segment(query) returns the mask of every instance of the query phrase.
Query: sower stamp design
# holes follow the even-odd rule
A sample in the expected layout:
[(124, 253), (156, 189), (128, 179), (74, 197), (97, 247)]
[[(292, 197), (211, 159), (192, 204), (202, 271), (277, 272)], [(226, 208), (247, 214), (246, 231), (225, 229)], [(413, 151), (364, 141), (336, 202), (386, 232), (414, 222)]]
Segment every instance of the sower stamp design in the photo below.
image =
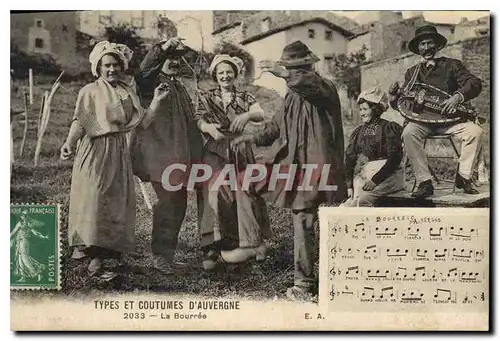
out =
[(11, 265), (10, 274), (11, 289), (60, 289), (60, 260), (59, 253), (60, 249), (59, 230), (59, 205), (11, 205), (10, 244)]

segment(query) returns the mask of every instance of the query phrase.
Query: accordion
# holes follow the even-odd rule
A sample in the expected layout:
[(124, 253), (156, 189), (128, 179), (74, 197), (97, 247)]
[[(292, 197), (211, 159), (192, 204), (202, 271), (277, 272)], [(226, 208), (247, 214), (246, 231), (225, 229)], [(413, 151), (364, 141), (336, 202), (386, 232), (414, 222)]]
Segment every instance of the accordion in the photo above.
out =
[(421, 83), (415, 83), (411, 89), (400, 96), (397, 102), (397, 107), (400, 113), (406, 118), (411, 121), (422, 123), (435, 124), (455, 123), (460, 121), (467, 120), (479, 121), (479, 123), (483, 123), (487, 120), (477, 112), (469, 102), (462, 103), (457, 106), (455, 112), (446, 114), (442, 113), (443, 102), (451, 97), (451, 95), (437, 88), (427, 84)]

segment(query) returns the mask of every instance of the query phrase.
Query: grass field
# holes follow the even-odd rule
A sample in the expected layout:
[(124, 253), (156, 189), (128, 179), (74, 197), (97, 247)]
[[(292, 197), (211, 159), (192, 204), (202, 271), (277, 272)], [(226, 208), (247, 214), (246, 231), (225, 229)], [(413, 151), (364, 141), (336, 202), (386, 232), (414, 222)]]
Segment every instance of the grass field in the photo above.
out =
[[(28, 138), (23, 157), (18, 156), (23, 128), (23, 123), (16, 120), (13, 125), (15, 162), (12, 168), (11, 187), (11, 203), (59, 203), (63, 205), (64, 211), (62, 215), (63, 269), (63, 294), (72, 295), (98, 290), (177, 292), (196, 294), (211, 297), (234, 296), (242, 298), (261, 299), (283, 298), (287, 287), (293, 285), (293, 231), (290, 211), (269, 206), (269, 213), (274, 236), (269, 242), (270, 250), (268, 259), (261, 263), (251, 262), (238, 266), (230, 266), (215, 273), (204, 273), (201, 268), (201, 254), (198, 241), (195, 196), (190, 192), (186, 217), (182, 227), (177, 255), (180, 260), (190, 264), (190, 271), (182, 276), (165, 276), (151, 269), (150, 244), (152, 213), (146, 208), (138, 183), (136, 187), (137, 194), (136, 251), (129, 259), (131, 266), (117, 282), (106, 284), (100, 284), (88, 278), (86, 274), (86, 262), (78, 262), (70, 259), (66, 240), (67, 222), (67, 212), (70, 188), (72, 161), (60, 161), (59, 150), (67, 135), (73, 112), (76, 94), (82, 85), (77, 83), (67, 84), (56, 95), (52, 104), (52, 114), (45, 136), (39, 165), (35, 169), (33, 162), (36, 139), (36, 121), (38, 116), (40, 100), (43, 92), (50, 89), (50, 82), (40, 80), (35, 89), (35, 104), (29, 122)], [(254, 86), (246, 86), (270, 115), (278, 111), (282, 101), (275, 92)], [(437, 162), (438, 172), (443, 175), (455, 171), (447, 162)], [(353, 127), (346, 122), (345, 131), (346, 141)], [(21, 103), (19, 94), (11, 100), (14, 106)], [(151, 187), (147, 186), (151, 198), (156, 199)], [(193, 88), (192, 82), (187, 80), (186, 85), (189, 90)], [(202, 87), (211, 87), (209, 82)], [(441, 150), (442, 146), (438, 146), (434, 149)]]

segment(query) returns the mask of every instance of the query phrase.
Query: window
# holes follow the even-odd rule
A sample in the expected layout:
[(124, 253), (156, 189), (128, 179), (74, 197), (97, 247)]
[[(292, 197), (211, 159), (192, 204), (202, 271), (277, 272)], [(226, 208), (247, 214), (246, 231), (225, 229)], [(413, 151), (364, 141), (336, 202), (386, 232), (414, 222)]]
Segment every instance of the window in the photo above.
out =
[(309, 29), (308, 32), (308, 36), (310, 39), (314, 39), (315, 37), (315, 30), (313, 29)]
[(144, 26), (144, 18), (143, 11), (132, 11), (132, 17), (131, 19), (132, 27), (137, 28), (143, 28)]
[(330, 30), (326, 30), (325, 33), (325, 40), (331, 41), (333, 38), (333, 32)]
[(44, 43), (43, 39), (39, 38), (36, 38), (35, 41), (35, 47), (38, 48), (44, 48)]
[(39, 28), (42, 28), (43, 26), (43, 20), (41, 19), (35, 19), (35, 26)]
[(261, 22), (261, 32), (265, 32), (269, 30), (270, 26), (270, 18), (264, 18)]

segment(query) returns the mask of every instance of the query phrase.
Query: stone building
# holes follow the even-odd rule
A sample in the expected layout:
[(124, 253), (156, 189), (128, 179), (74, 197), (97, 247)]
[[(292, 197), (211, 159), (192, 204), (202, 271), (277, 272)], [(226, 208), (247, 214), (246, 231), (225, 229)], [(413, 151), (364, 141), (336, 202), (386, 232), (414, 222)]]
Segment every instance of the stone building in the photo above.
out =
[[(214, 13), (214, 26), (218, 27), (213, 33), (215, 42), (228, 41), (239, 44), (252, 55), (255, 61), (252, 74), (257, 76), (261, 73), (258, 67), (258, 62), (266, 59), (279, 60), (284, 46), (296, 40), (301, 40), (322, 60), (316, 66), (320, 72), (327, 70), (335, 54), (347, 53), (348, 38), (353, 35), (350, 29), (358, 26), (355, 22), (347, 18), (324, 11), (260, 11), (256, 13), (248, 13), (244, 11), (228, 11), (226, 20), (236, 19), (228, 24), (224, 19), (224, 13)], [(283, 97), (286, 92), (286, 86), (283, 80), (264, 73), (254, 84), (274, 89)]]
[(71, 73), (78, 72), (80, 66), (83, 61), (83, 57), (77, 53), (77, 45), (76, 41), (77, 29), (76, 25), (77, 21), (77, 12), (39, 12), (19, 13), (11, 12), (11, 43), (27, 53), (48, 54), (52, 56), (61, 67)]

